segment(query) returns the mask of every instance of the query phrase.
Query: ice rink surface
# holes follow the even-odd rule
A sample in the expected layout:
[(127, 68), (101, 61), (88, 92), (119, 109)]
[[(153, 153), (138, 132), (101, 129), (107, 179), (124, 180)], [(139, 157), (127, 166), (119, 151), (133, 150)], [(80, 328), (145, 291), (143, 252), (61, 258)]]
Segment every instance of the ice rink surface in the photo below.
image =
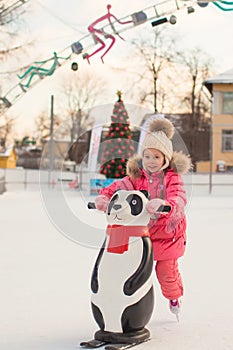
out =
[[(69, 238), (65, 231), (69, 221), (66, 210), (62, 218), (62, 207), (59, 213), (65, 226), (60, 230), (54, 222), (39, 191), (19, 190), (9, 191), (0, 196), (0, 349), (13, 350), (67, 350), (78, 349), (80, 341), (90, 339), (98, 328), (92, 316), (90, 305), (90, 289), (89, 285), (92, 268), (100, 245), (104, 237), (105, 218), (102, 214), (86, 209), (86, 201), (94, 199), (85, 197), (78, 191), (67, 191), (64, 198), (67, 206), (75, 218), (73, 225), (78, 234), (75, 239)], [(187, 209), (188, 229), (188, 238), (186, 254), (180, 261), (180, 267), (185, 287), (182, 311), (179, 324), (168, 308), (168, 303), (161, 294), (157, 280), (154, 281), (157, 298), (156, 306), (151, 320), (148, 325), (152, 338), (149, 342), (138, 346), (137, 349), (176, 350), (233, 350), (233, 302), (232, 295), (233, 285), (232, 262), (233, 233), (232, 229), (233, 219), (232, 187), (219, 189), (210, 195), (196, 189), (191, 195)], [(58, 194), (55, 190), (52, 194), (54, 208), (60, 204), (56, 200)], [(93, 247), (89, 243), (93, 236)]]

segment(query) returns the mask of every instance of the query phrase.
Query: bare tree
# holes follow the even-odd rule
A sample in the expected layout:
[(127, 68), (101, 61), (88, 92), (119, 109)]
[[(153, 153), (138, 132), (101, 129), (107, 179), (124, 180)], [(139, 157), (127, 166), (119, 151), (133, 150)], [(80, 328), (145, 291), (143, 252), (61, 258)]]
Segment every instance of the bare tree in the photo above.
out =
[(209, 139), (210, 117), (210, 103), (204, 92), (202, 83), (213, 73), (214, 60), (200, 48), (195, 48), (192, 50), (183, 52), (179, 57), (180, 63), (180, 67), (182, 67), (183, 74), (185, 81), (185, 85), (182, 92), (181, 101), (182, 108), (185, 110), (186, 114), (185, 126), (186, 132), (184, 136), (190, 154), (195, 168), (196, 161), (198, 161), (198, 155), (201, 154), (201, 138)]
[(13, 128), (14, 122), (14, 118), (8, 117), (10, 116), (2, 115), (0, 119), (0, 145), (2, 148), (6, 148), (7, 143), (10, 135)]
[(70, 136), (71, 143), (79, 139), (80, 135), (94, 122), (90, 118), (90, 111), (94, 106), (98, 98), (103, 95), (104, 91), (104, 80), (100, 77), (91, 75), (87, 73), (79, 72), (77, 77), (72, 71), (67, 79), (67, 76), (63, 81), (61, 92), (62, 98), (62, 107), (65, 111), (65, 124), (68, 128)]
[[(44, 140), (49, 139), (50, 135), (50, 126), (51, 120), (50, 116), (47, 112), (43, 111), (36, 117), (35, 122), (35, 137), (37, 141), (41, 142)], [(62, 123), (62, 121), (60, 117), (56, 114), (54, 114), (54, 127), (56, 132), (56, 128), (60, 128), (59, 127)], [(64, 135), (58, 135), (62, 137)]]
[[(16, 40), (18, 37), (20, 25), (20, 18), (23, 12), (24, 4), (28, 2), (27, 0), (22, 1), (12, 0), (0, 0), (0, 61), (4, 61), (10, 57), (17, 57), (17, 55), (20, 50), (24, 50), (27, 44), (19, 44), (19, 40), (16, 45)], [(8, 101), (1, 97), (1, 89), (3, 85), (3, 79), (1, 79), (0, 86), (0, 134), (1, 142), (5, 147), (8, 140), (9, 136), (13, 129), (14, 119), (8, 116), (6, 116), (5, 112), (7, 105)], [(1, 77), (5, 77), (6, 81), (12, 72), (7, 70), (3, 71), (1, 69)]]
[(26, 0), (0, 0), (0, 25), (6, 25), (18, 19), (19, 15), (22, 14), (22, 6), (28, 1)]
[(181, 64), (187, 78), (188, 86), (186, 86), (187, 90), (183, 94), (181, 101), (184, 106), (191, 116), (190, 121), (190, 130), (196, 130), (202, 127), (204, 122), (206, 118), (209, 118), (209, 111), (210, 105), (203, 91), (203, 87), (202, 82), (206, 79), (213, 73), (213, 58), (211, 57), (200, 48), (194, 48), (193, 50), (184, 52), (180, 54)]
[(198, 139), (203, 138), (207, 139), (209, 136), (209, 112), (210, 104), (206, 97), (202, 88), (202, 82), (213, 73), (213, 59), (202, 50), (198, 48), (188, 51), (182, 51), (175, 49), (175, 41), (171, 39), (167, 39), (163, 29), (158, 28), (153, 35), (155, 35), (153, 44), (146, 42), (133, 43), (140, 58), (142, 63), (137, 65), (138, 70), (135, 73), (137, 79), (134, 83), (138, 89), (140, 94), (140, 102), (145, 103), (153, 97), (154, 111), (168, 115), (172, 118), (172, 112), (179, 123), (194, 164), (198, 158), (198, 154), (201, 154), (198, 144), (201, 144)]
[(136, 50), (133, 54), (134, 57), (138, 57), (139, 61), (137, 67), (139, 68), (134, 73), (137, 77), (134, 81), (133, 86), (136, 86), (139, 92), (139, 99), (141, 104), (147, 103), (152, 104), (155, 112), (162, 113), (166, 106), (169, 95), (169, 90), (168, 86), (172, 84), (172, 78), (173, 64), (178, 51), (175, 48), (175, 39), (165, 35), (165, 28), (156, 28), (153, 33), (153, 41), (143, 40), (134, 40), (132, 44)]
[(23, 6), (28, 1), (6, 0), (0, 0), (0, 39), (1, 37), (0, 44), (0, 60), (5, 59), (9, 54), (16, 53), (20, 50), (24, 49), (26, 44), (15, 44), (15, 40), (19, 33), (18, 32), (20, 25), (20, 19), (23, 13), (24, 13)]

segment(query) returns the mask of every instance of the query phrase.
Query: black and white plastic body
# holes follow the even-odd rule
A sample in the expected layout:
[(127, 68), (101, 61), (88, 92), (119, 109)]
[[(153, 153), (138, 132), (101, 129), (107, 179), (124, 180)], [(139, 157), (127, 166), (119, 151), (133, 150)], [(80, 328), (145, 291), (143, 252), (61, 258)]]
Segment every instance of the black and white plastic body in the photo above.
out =
[[(155, 298), (152, 279), (153, 263), (153, 250), (147, 227), (150, 217), (146, 207), (148, 200), (146, 191), (130, 191), (120, 190), (113, 195), (108, 205), (106, 216), (108, 224), (106, 232), (106, 237), (97, 257), (92, 274), (91, 283), (91, 303), (93, 315), (100, 329), (95, 334), (95, 339), (109, 343), (135, 343), (144, 341), (150, 337), (150, 333), (145, 327), (148, 323), (151, 317), (154, 307)], [(89, 207), (94, 208), (93, 204), (89, 202)]]

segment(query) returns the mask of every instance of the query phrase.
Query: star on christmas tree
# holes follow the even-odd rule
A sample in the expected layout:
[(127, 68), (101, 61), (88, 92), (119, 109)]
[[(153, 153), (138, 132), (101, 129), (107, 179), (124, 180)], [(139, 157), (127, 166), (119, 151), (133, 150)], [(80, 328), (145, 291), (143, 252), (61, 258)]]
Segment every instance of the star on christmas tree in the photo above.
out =
[(101, 164), (100, 173), (105, 175), (108, 178), (123, 178), (126, 174), (126, 164), (129, 158), (133, 155), (134, 151), (134, 147), (132, 145), (132, 132), (130, 126), (129, 117), (124, 105), (122, 98), (122, 93), (119, 89), (117, 92), (118, 100), (114, 105), (113, 112), (111, 118), (111, 124), (107, 135), (104, 141), (104, 146), (101, 159)]

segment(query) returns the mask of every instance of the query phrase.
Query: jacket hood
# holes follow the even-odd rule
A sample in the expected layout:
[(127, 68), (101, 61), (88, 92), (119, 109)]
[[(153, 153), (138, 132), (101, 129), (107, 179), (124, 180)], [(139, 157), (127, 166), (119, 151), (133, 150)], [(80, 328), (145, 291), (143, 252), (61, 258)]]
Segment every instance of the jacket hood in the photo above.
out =
[[(189, 172), (189, 170), (192, 170), (192, 165), (190, 157), (181, 151), (179, 152), (173, 152), (172, 158), (167, 169), (169, 168), (173, 168), (175, 172), (179, 173), (179, 174), (183, 175)], [(128, 160), (127, 165), (127, 174), (130, 178), (135, 179), (139, 178), (141, 174), (141, 171), (142, 167), (141, 163), (142, 158), (137, 156), (133, 156)]]

